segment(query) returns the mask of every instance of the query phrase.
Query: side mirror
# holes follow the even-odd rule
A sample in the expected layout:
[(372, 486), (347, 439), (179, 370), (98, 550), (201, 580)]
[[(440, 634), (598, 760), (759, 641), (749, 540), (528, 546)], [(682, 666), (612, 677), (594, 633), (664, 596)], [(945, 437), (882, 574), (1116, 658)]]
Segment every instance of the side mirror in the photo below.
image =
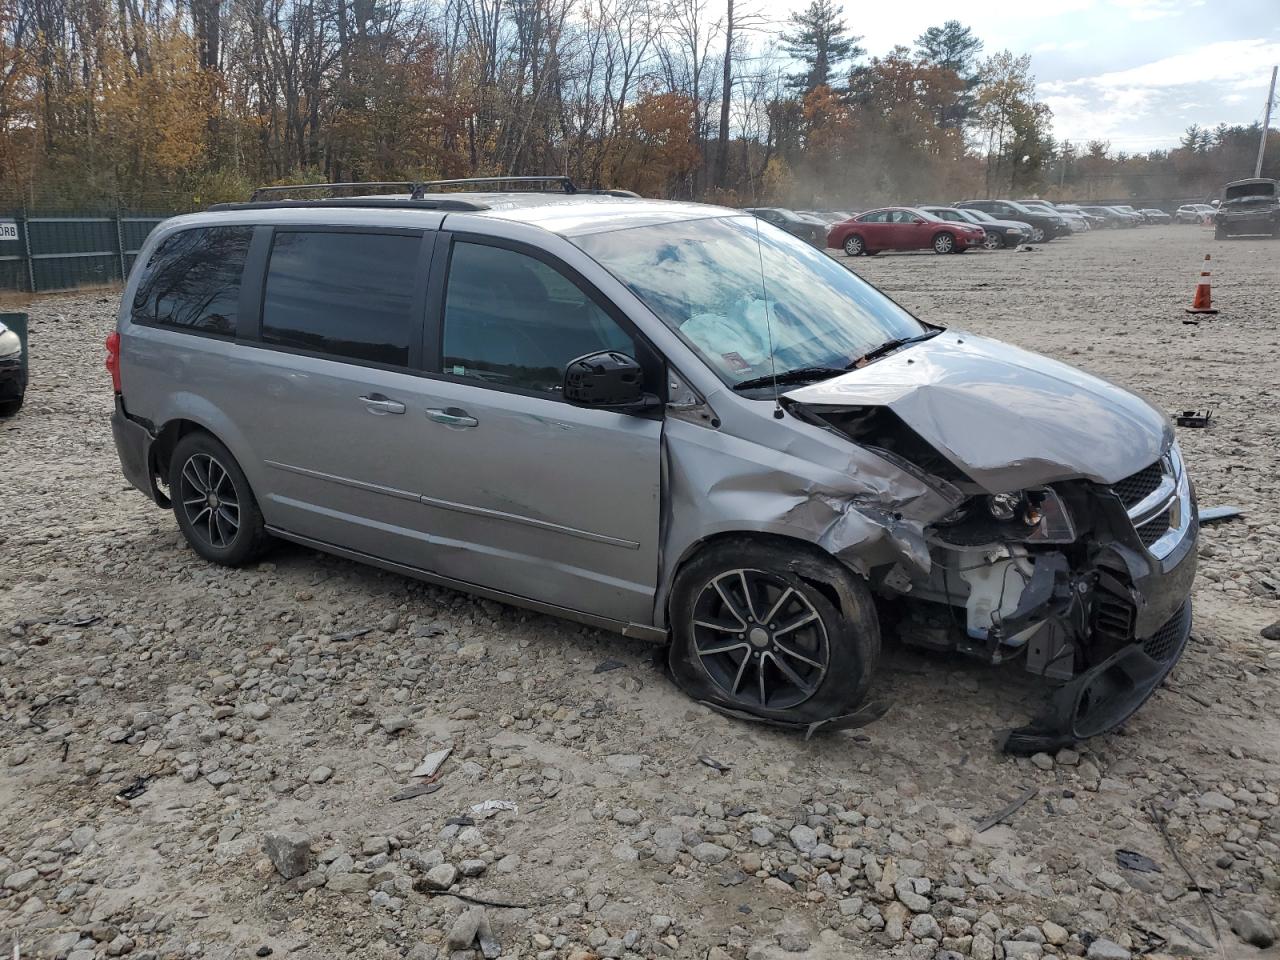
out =
[(922, 224), (926, 222), (921, 218), (913, 217), (911, 222), (914, 224)]
[(618, 351), (602, 351), (577, 358), (567, 365), (563, 381), (563, 396), (566, 401), (580, 407), (606, 409), (621, 412), (640, 412), (658, 405), (658, 398), (644, 393), (643, 370), (634, 358)]

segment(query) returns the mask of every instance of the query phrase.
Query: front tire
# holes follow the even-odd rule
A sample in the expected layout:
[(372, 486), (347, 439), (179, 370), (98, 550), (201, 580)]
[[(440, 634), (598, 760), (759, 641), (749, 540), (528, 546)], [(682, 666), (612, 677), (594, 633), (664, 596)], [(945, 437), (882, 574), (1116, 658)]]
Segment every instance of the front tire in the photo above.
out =
[(846, 238), (843, 244), (843, 249), (846, 255), (850, 257), (854, 257), (862, 255), (865, 251), (865, 244), (862, 238), (858, 234), (853, 234)]
[(879, 622), (867, 584), (829, 558), (796, 545), (742, 539), (722, 542), (705, 549), (679, 572), (672, 592), (670, 668), (675, 681), (689, 696), (721, 707), (787, 723), (810, 723), (850, 713), (866, 696), (880, 650)]
[(17, 397), (19, 398), (4, 401), (0, 401), (0, 417), (6, 418), (14, 416), (21, 410), (24, 402), (24, 397)]
[(1033, 227), (1030, 239), (1030, 242), (1035, 243), (1039, 243), (1044, 242), (1045, 237), (1045, 233), (1043, 229)]
[(1002, 234), (992, 231), (988, 231), (983, 242), (984, 248), (988, 250), (998, 250), (1003, 248), (1006, 244), (1004, 236)]
[(933, 249), (936, 254), (949, 254), (954, 252), (956, 246), (954, 237), (951, 233), (943, 231), (933, 237)]
[(263, 518), (247, 479), (239, 465), (225, 446), (208, 433), (194, 432), (181, 437), (171, 456), (169, 470), (169, 492), (177, 522), (189, 544), (204, 559), (227, 566), (240, 566), (256, 558), (269, 542)]

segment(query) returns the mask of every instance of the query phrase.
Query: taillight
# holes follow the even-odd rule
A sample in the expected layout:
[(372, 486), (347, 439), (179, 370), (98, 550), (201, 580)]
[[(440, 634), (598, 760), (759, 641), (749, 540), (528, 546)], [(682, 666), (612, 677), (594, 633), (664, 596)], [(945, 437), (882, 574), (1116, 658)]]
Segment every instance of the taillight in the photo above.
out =
[(120, 358), (119, 354), (120, 340), (119, 333), (113, 331), (107, 337), (105, 341), (106, 354), (105, 367), (111, 375), (114, 393), (121, 393)]

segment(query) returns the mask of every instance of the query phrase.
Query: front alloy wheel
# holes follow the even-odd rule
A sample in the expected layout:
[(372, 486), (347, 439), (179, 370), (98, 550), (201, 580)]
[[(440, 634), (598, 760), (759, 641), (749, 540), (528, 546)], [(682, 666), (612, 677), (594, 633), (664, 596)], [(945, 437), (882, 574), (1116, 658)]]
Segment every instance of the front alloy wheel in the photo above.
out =
[(947, 254), (952, 253), (955, 247), (954, 237), (949, 233), (944, 232), (938, 234), (933, 241), (933, 248), (936, 254)]
[(854, 257), (861, 255), (864, 251), (864, 242), (862, 238), (855, 234), (846, 238), (843, 245), (843, 249), (847, 256)]
[(694, 651), (703, 670), (723, 696), (749, 709), (788, 710), (812, 698), (826, 676), (830, 658), (828, 637), (822, 618), (805, 596), (777, 575), (763, 571), (738, 569), (725, 572), (705, 585), (695, 604), (691, 626)]
[(1033, 227), (1030, 239), (1032, 243), (1040, 243), (1044, 241), (1045, 233), (1043, 229)]
[(1001, 249), (1004, 245), (1004, 240), (1001, 234), (990, 230), (986, 232), (983, 243), (983, 247), (988, 250), (996, 250)]

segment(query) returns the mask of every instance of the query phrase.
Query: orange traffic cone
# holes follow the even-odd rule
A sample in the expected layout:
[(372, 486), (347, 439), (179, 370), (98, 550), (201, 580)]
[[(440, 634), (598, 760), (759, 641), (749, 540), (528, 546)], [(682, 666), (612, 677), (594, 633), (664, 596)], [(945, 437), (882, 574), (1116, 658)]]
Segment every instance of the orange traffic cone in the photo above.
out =
[(1211, 257), (1207, 253), (1204, 258), (1204, 267), (1201, 271), (1192, 304), (1185, 312), (1195, 314), (1217, 314), (1219, 311), (1211, 306), (1211, 293), (1209, 264)]

